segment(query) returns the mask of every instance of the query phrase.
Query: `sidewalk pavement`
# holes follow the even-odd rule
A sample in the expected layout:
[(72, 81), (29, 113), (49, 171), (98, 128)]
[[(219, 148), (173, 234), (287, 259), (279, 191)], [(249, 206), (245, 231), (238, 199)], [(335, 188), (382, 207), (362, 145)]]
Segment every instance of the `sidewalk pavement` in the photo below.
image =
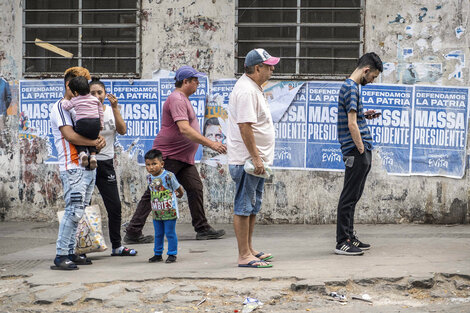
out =
[[(167, 278), (241, 279), (247, 278), (304, 280), (312, 284), (322, 284), (329, 281), (382, 277), (393, 278), (410, 276), (421, 277), (429, 276), (435, 273), (446, 273), (470, 275), (470, 225), (419, 225), (415, 224), (399, 225), (357, 225), (356, 229), (360, 240), (371, 244), (372, 248), (362, 256), (339, 256), (334, 254), (335, 240), (335, 225), (257, 225), (254, 234), (254, 245), (256, 249), (273, 254), (273, 268), (261, 269), (237, 267), (237, 246), (232, 224), (214, 225), (217, 229), (222, 228), (228, 233), (221, 240), (197, 241), (191, 225), (185, 224), (177, 224), (177, 231), (179, 239), (178, 260), (175, 264), (156, 263), (149, 264), (147, 259), (153, 255), (153, 244), (126, 245), (139, 251), (136, 257), (110, 257), (110, 247), (106, 252), (88, 254), (93, 261), (92, 266), (81, 266), (80, 270), (67, 272), (50, 270), (55, 253), (55, 243), (58, 227), (58, 223), (0, 222), (0, 275), (4, 277), (12, 275), (25, 275), (25, 280), (32, 285), (56, 284), (65, 282), (76, 283), (92, 283), (130, 280), (134, 281)], [(153, 226), (148, 222), (143, 233), (153, 235)], [(105, 236), (107, 243), (109, 238), (106, 232)]]

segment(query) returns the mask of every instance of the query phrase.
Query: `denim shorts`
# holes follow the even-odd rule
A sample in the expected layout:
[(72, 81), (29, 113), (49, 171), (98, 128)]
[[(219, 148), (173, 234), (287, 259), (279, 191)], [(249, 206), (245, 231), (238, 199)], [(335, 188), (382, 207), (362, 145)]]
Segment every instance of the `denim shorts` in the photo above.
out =
[(262, 200), (265, 179), (248, 174), (244, 170), (244, 165), (229, 165), (229, 172), (236, 185), (234, 204), (234, 215), (246, 216), (255, 215), (260, 211)]

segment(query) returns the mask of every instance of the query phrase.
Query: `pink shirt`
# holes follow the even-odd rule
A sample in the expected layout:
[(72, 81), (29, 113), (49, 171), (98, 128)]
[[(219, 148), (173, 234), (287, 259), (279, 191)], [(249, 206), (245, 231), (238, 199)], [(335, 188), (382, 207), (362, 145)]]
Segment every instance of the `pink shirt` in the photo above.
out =
[(189, 100), (185, 95), (178, 91), (173, 91), (163, 105), (161, 121), (161, 129), (154, 141), (153, 148), (160, 150), (165, 158), (175, 159), (190, 164), (194, 164), (194, 158), (198, 148), (199, 144), (192, 141), (181, 133), (176, 123), (177, 121), (186, 120), (188, 121), (191, 127), (200, 133), (197, 117)]
[(63, 100), (62, 105), (65, 110), (69, 111), (73, 108), (75, 111), (75, 121), (85, 118), (100, 118), (101, 127), (103, 127), (103, 110), (102, 103), (95, 97), (90, 94), (81, 96), (81, 95), (74, 97), (70, 100)]

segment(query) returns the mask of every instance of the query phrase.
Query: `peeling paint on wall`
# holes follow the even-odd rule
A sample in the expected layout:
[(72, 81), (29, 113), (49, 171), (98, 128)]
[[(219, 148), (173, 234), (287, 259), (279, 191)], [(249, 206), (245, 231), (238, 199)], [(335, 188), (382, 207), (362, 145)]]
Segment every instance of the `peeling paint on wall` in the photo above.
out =
[(448, 60), (456, 60), (456, 62), (454, 70), (448, 77), (449, 80), (454, 79), (458, 80), (459, 81), (463, 81), (463, 69), (465, 66), (465, 54), (463, 51), (459, 50), (454, 50), (443, 56)]
[(389, 22), (390, 24), (395, 23), (404, 23), (406, 22), (405, 18), (402, 17), (400, 13), (398, 13), (395, 18), (395, 19)]
[(463, 34), (465, 32), (465, 28), (463, 26), (459, 26), (455, 28), (455, 32), (457, 39), (461, 39), (460, 38)]
[(428, 10), (426, 7), (424, 7), (420, 9), (420, 12), (418, 16), (419, 22), (422, 22), (424, 18), (427, 14)]

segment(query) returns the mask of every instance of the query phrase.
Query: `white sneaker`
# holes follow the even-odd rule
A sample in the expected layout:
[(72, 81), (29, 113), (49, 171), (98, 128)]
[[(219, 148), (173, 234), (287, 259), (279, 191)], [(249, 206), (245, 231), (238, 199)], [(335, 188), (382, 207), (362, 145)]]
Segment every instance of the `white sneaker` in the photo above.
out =
[(80, 162), (83, 167), (87, 167), (89, 162), (88, 161), (88, 156), (86, 152), (80, 152), (79, 157)]

